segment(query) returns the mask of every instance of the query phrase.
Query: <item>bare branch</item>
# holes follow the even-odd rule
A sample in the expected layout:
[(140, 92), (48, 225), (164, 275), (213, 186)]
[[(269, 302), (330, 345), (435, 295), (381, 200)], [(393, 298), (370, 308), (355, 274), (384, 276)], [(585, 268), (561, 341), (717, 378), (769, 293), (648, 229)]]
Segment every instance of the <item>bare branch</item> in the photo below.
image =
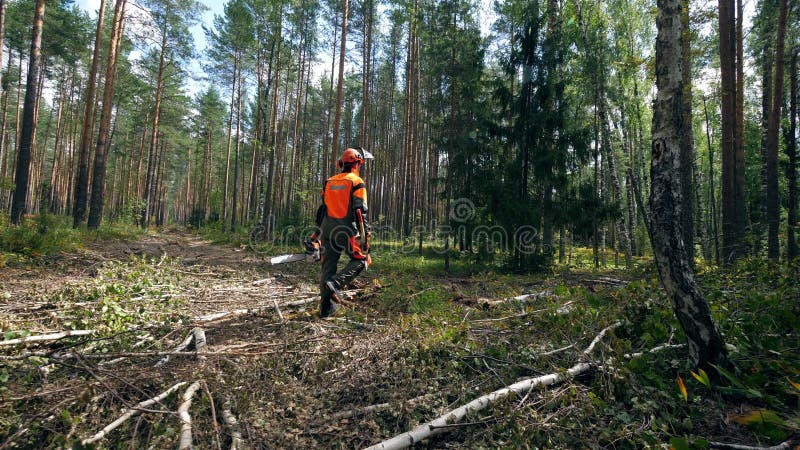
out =
[(35, 335), (19, 338), (0, 341), (0, 346), (10, 346), (25, 343), (59, 340), (67, 337), (92, 335), (96, 330), (66, 330), (66, 331), (41, 335)]
[(189, 411), (194, 395), (200, 387), (199, 381), (196, 381), (187, 388), (182, 397), (182, 402), (178, 409), (178, 414), (181, 424), (178, 450), (184, 450), (192, 448), (192, 441), (191, 418)]
[(176, 390), (186, 384), (186, 382), (179, 382), (157, 396), (141, 402), (132, 408), (126, 409), (122, 415), (116, 420), (105, 427), (97, 433), (89, 438), (83, 440), (81, 445), (86, 445), (94, 443), (104, 438), (109, 433), (118, 427), (127, 420), (138, 413), (143, 409), (160, 402)]

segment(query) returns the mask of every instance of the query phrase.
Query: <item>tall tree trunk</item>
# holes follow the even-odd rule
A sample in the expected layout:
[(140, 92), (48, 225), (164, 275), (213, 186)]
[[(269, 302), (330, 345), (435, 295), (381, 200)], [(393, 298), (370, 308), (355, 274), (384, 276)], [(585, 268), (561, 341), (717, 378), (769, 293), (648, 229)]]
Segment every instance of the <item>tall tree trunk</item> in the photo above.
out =
[(789, 116), (790, 128), (789, 136), (786, 143), (786, 152), (789, 159), (789, 163), (787, 169), (788, 191), (789, 198), (788, 198), (787, 227), (788, 232), (787, 241), (787, 260), (792, 261), (798, 256), (798, 248), (796, 234), (798, 225), (797, 206), (797, 131), (798, 111), (797, 107), (798, 95), (797, 77), (798, 65), (798, 48), (794, 48), (792, 54), (790, 66), (790, 112)]
[(151, 130), (151, 137), (149, 145), (148, 162), (144, 191), (144, 202), (142, 216), (141, 226), (145, 227), (149, 226), (153, 208), (154, 198), (156, 195), (153, 184), (158, 169), (155, 164), (157, 158), (159, 130), (159, 126), (162, 98), (164, 83), (164, 72), (166, 64), (166, 60), (168, 29), (167, 14), (165, 14), (164, 22), (162, 28), (159, 62), (159, 68), (157, 73), (155, 98)]
[(333, 95), (334, 85), (334, 77), (336, 64), (338, 28), (334, 26), (334, 34), (332, 40), (332, 50), (331, 69), (329, 83), (329, 88), (326, 97), (326, 102), (327, 108), (325, 116), (324, 134), (323, 141), (323, 159), (319, 174), (320, 179), (324, 181), (327, 172), (331, 166), (335, 166), (334, 162), (337, 156), (331, 146), (329, 152), (329, 148), (331, 137), (331, 111), (335, 108)]
[(74, 191), (73, 220), (73, 228), (79, 227), (86, 218), (87, 199), (89, 176), (89, 149), (92, 137), (92, 126), (95, 107), (95, 93), (97, 85), (97, 75), (100, 58), (100, 50), (102, 35), (104, 27), (105, 7), (106, 0), (101, 0), (99, 9), (92, 61), (87, 84), (80, 144), (78, 170)]
[[(239, 162), (240, 158), (241, 138), (240, 140), (241, 124), (242, 96), (241, 89), (241, 68), (239, 68), (235, 76), (238, 81), (237, 85), (236, 118), (235, 155), (234, 168), (233, 189), (230, 219), (230, 224), (231, 230), (234, 230), (236, 223), (236, 218), (238, 194), (239, 190), (237, 186), (237, 182), (239, 178), (240, 168)], [(231, 110), (231, 114), (235, 113)]]
[(719, 266), (720, 262), (719, 227), (717, 217), (718, 217), (716, 196), (714, 163), (715, 164), (714, 152), (711, 139), (709, 114), (708, 110), (706, 97), (703, 95), (703, 103), (706, 127), (706, 133), (709, 157), (709, 178), (708, 199), (710, 222), (711, 226), (709, 227), (713, 236), (714, 256), (715, 263)]
[(37, 0), (34, 13), (29, 63), (21, 131), (17, 155), (14, 196), (11, 211), (11, 224), (22, 224), (27, 202), (31, 157), (31, 148), (36, 130), (36, 102), (38, 98), (38, 81), (41, 64), (41, 53), (42, 31), (45, 9), (45, 0)]
[[(615, 152), (611, 144), (609, 122), (607, 111), (605, 106), (605, 102), (601, 100), (601, 110), (603, 126), (603, 132), (602, 143), (603, 147), (606, 151), (604, 157), (607, 161), (612, 191), (613, 200), (621, 205), (622, 203), (622, 190), (617, 171), (616, 158)], [(632, 267), (632, 257), (630, 241), (627, 226), (624, 215), (617, 219), (615, 226), (616, 236), (624, 252), (626, 267)], [(551, 245), (551, 243), (545, 242), (545, 245)]]
[(233, 129), (234, 112), (236, 97), (236, 90), (239, 59), (238, 53), (234, 53), (234, 58), (231, 94), (228, 123), (228, 134), (226, 152), (226, 158), (225, 173), (223, 193), (222, 216), (221, 220), (223, 231), (227, 222), (228, 214), (228, 202), (230, 166), (230, 160), (232, 143)]
[(349, 0), (344, 0), (343, 6), (341, 32), (341, 38), (339, 60), (337, 88), (337, 97), (335, 109), (335, 116), (333, 126), (333, 138), (331, 156), (331, 162), (336, 161), (339, 153), (340, 126), (343, 100), (344, 68), (346, 45), (347, 26), (349, 9)]
[(742, 0), (736, 0), (735, 22), (730, 23), (735, 25), (735, 45), (736, 89), (735, 112), (735, 152), (734, 156), (735, 184), (739, 214), (740, 255), (748, 253), (746, 242), (746, 231), (750, 226), (750, 220), (746, 211), (747, 207), (745, 197), (745, 171), (744, 148), (744, 68), (745, 62), (744, 58), (743, 27), (744, 17)]
[(766, 200), (767, 194), (767, 164), (767, 147), (768, 125), (771, 108), (773, 59), (772, 50), (772, 42), (773, 36), (769, 36), (765, 41), (763, 47), (761, 66), (761, 95), (761, 131), (760, 154), (761, 163), (760, 178), (760, 199), (758, 208), (759, 222), (756, 228), (755, 244), (754, 247), (755, 253), (760, 253), (762, 248), (764, 231), (768, 228), (767, 221), (767, 204)]
[[(5, 148), (4, 143), (6, 116), (7, 111), (6, 110), (8, 98), (8, 92), (6, 92), (3, 102), (4, 102), (3, 111), (2, 124), (0, 127), (0, 179), (4, 178), (5, 174), (5, 157), (8, 152)], [(0, 0), (0, 86), (2, 86), (2, 67), (4, 44), (5, 20), (6, 18), (7, 4), (6, 0)], [(12, 60), (9, 52), (9, 62), (8, 66), (10, 69)], [(2, 198), (0, 198), (0, 209), (3, 205)]]
[(600, 200), (600, 186), (599, 171), (600, 167), (599, 154), (599, 147), (600, 143), (599, 134), (599, 123), (598, 114), (599, 90), (597, 77), (595, 77), (595, 93), (594, 133), (594, 147), (593, 152), (594, 164), (593, 177), (594, 183), (593, 196), (595, 211), (592, 212), (593, 255), (594, 265), (595, 269), (599, 268), (600, 264), (600, 240), (597, 208), (599, 208)]
[(721, 76), (722, 152), (722, 210), (723, 260), (726, 265), (732, 263), (743, 254), (744, 205), (744, 186), (739, 184), (737, 141), (740, 137), (736, 125), (737, 90), (736, 85), (736, 50), (734, 0), (719, 0), (719, 31)]
[(727, 355), (721, 335), (711, 317), (710, 310), (695, 281), (684, 246), (682, 226), (682, 208), (685, 204), (682, 198), (682, 186), (680, 181), (682, 142), (681, 133), (687, 132), (682, 125), (683, 90), (682, 81), (682, 23), (680, 19), (681, 0), (659, 0), (657, 21), (658, 35), (656, 43), (656, 77), (657, 93), (654, 102), (651, 173), (652, 185), (650, 200), (652, 219), (651, 237), (655, 256), (662, 284), (673, 303), (674, 311), (688, 339), (690, 360), (695, 367), (700, 367), (715, 374), (712, 364), (726, 365)]
[[(7, 137), (6, 127), (8, 119), (9, 99), (11, 89), (10, 88), (5, 90), (5, 92), (3, 96), (2, 119), (0, 119), (0, 154), (2, 154), (2, 158), (0, 158), (0, 178), (6, 178), (11, 165), (11, 156), (13, 153), (7, 144), (6, 135)], [(1, 194), (0, 195), (0, 209), (5, 210), (6, 206), (6, 196)], [(9, 51), (9, 72), (12, 65), (13, 59), (13, 53)]]
[(371, 146), (368, 126), (370, 122), (370, 83), (372, 75), (371, 71), (374, 7), (374, 0), (365, 0), (363, 5), (364, 9), (363, 32), (362, 65), (363, 69), (362, 74), (362, 110), (360, 140), (360, 144), (368, 148)]
[(778, 178), (778, 152), (779, 130), (783, 97), (784, 55), (784, 41), (787, 16), (787, 0), (781, 0), (777, 29), (775, 60), (775, 69), (771, 107), (768, 123), (767, 144), (767, 196), (766, 200), (768, 232), (768, 258), (776, 261), (779, 257), (779, 225), (780, 221)]
[(93, 173), (91, 202), (88, 223), (88, 229), (98, 229), (102, 218), (106, 168), (106, 161), (109, 144), (109, 131), (112, 113), (118, 55), (119, 53), (124, 21), (124, 14), (127, 0), (116, 0), (111, 38), (109, 43), (103, 101), (98, 137), (96, 146)]
[(680, 136), (681, 140), (681, 169), (680, 176), (684, 205), (682, 209), (683, 233), (683, 238), (689, 264), (694, 268), (694, 258), (695, 254), (694, 235), (695, 228), (694, 221), (693, 194), (694, 190), (694, 166), (695, 156), (692, 121), (692, 85), (691, 62), (691, 47), (689, 23), (689, 0), (681, 0), (681, 20), (683, 25), (682, 48), (683, 99), (682, 106), (683, 124), (684, 130)]

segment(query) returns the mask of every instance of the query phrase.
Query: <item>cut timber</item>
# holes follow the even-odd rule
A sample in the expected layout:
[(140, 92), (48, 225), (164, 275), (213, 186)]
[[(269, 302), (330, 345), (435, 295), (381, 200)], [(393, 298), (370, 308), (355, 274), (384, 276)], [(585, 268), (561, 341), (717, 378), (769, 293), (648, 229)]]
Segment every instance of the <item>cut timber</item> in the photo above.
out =
[(94, 443), (104, 438), (109, 433), (118, 427), (128, 419), (140, 412), (140, 410), (148, 407), (163, 400), (173, 392), (186, 384), (186, 382), (179, 382), (157, 396), (141, 402), (132, 408), (126, 409), (122, 415), (116, 420), (105, 427), (97, 433), (89, 438), (83, 440), (81, 445), (86, 445)]
[(68, 337), (92, 335), (95, 331), (93, 330), (66, 330), (68, 331), (39, 335), (35, 335), (19, 338), (1, 341), (0, 342), (0, 346), (8, 346), (32, 342), (37, 342), (59, 340)]
[[(448, 425), (460, 422), (469, 413), (479, 411), (514, 393), (522, 394), (536, 387), (552, 385), (588, 371), (594, 366), (590, 363), (578, 363), (567, 370), (521, 381), (478, 398), (437, 418), (430, 422), (423, 424), (412, 430), (367, 448), (367, 450), (393, 450), (407, 448), (425, 439), (444, 432), (449, 429)], [(619, 326), (619, 321), (601, 331), (584, 351), (584, 356), (588, 356), (608, 331)]]
[(200, 387), (199, 381), (196, 381), (186, 389), (182, 397), (182, 402), (178, 409), (178, 415), (181, 422), (179, 442), (178, 446), (179, 450), (184, 450), (192, 448), (192, 441), (191, 418), (189, 411), (194, 395)]

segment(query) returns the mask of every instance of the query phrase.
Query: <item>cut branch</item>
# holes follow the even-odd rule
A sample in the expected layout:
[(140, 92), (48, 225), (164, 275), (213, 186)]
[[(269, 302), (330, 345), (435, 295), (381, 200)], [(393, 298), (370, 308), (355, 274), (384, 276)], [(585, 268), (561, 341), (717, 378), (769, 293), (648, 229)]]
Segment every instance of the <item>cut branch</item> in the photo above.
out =
[(624, 357), (630, 359), (637, 358), (649, 353), (654, 353), (665, 350), (670, 349), (674, 349), (683, 348), (687, 345), (683, 344), (662, 344), (664, 345), (657, 346), (649, 350), (641, 352), (631, 353), (625, 354)]
[(198, 327), (193, 330), (194, 341), (195, 343), (195, 351), (197, 354), (198, 359), (204, 359), (204, 356), (202, 356), (206, 349), (206, 340), (205, 329)]
[[(330, 418), (333, 420), (338, 420), (352, 417), (356, 415), (360, 415), (384, 411), (392, 409), (394, 405), (389, 402), (385, 403), (370, 405), (356, 408), (347, 411), (343, 411), (333, 414)], [(408, 406), (412, 406), (420, 402), (438, 395), (438, 393), (429, 393), (403, 402), (404, 405)]]
[[(534, 378), (526, 379), (478, 398), (472, 401), (410, 431), (399, 435), (370, 447), (366, 450), (394, 450), (406, 448), (435, 435), (447, 431), (449, 425), (460, 422), (469, 413), (479, 411), (513, 394), (521, 394), (535, 387), (552, 385), (588, 371), (593, 367), (593, 363), (579, 363), (564, 371), (558, 372)], [(588, 356), (597, 344), (605, 335), (608, 331), (622, 325), (618, 322), (601, 331), (582, 354)]]
[(163, 400), (173, 392), (187, 383), (185, 382), (179, 382), (157, 396), (141, 402), (132, 408), (126, 409), (122, 415), (116, 420), (105, 427), (97, 433), (89, 438), (83, 440), (81, 445), (86, 445), (94, 443), (104, 438), (109, 433), (118, 427), (127, 420), (138, 413), (143, 409), (147, 408), (150, 406)]
[[(194, 338), (194, 333), (192, 332), (187, 335), (187, 337), (179, 345), (172, 350), (174, 352), (183, 352), (190, 344)], [(156, 363), (153, 367), (159, 367), (165, 364), (169, 361), (169, 356), (167, 355)]]
[(800, 443), (800, 437), (795, 436), (775, 446), (763, 447), (750, 446), (717, 442), (709, 442), (709, 448), (727, 450), (790, 450)]
[(178, 409), (178, 414), (181, 424), (178, 450), (184, 450), (192, 448), (192, 441), (191, 418), (189, 411), (194, 395), (200, 387), (199, 381), (196, 381), (186, 389), (182, 397), (182, 402)]
[(230, 400), (228, 400), (223, 404), (222, 414), (223, 420), (230, 431), (231, 438), (232, 438), (230, 450), (237, 450), (243, 447), (244, 442), (239, 427), (239, 422), (231, 410)]
[(35, 335), (19, 338), (0, 341), (0, 346), (8, 346), (32, 342), (38, 342), (58, 340), (68, 337), (92, 335), (95, 331), (93, 330), (66, 330), (68, 331), (39, 335)]

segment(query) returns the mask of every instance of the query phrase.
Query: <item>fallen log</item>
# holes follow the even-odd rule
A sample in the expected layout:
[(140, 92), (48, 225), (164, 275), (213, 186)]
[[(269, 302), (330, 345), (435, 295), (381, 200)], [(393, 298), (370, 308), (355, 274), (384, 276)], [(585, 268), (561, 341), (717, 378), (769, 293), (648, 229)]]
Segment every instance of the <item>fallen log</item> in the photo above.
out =
[(33, 342), (38, 342), (59, 340), (68, 337), (92, 335), (96, 330), (65, 330), (67, 331), (40, 335), (33, 335), (20, 338), (6, 340), (0, 341), (0, 346), (8, 346)]
[[(407, 448), (430, 437), (448, 430), (448, 426), (461, 421), (469, 413), (479, 411), (513, 394), (520, 394), (536, 387), (552, 385), (588, 371), (593, 367), (594, 363), (578, 363), (565, 371), (557, 372), (534, 378), (526, 379), (478, 398), (458, 408), (454, 409), (431, 421), (421, 425), (410, 431), (399, 435), (369, 447), (365, 450), (394, 450)], [(584, 351), (583, 355), (588, 356), (608, 331), (622, 324), (618, 322), (601, 331)]]
[(189, 410), (194, 396), (196, 392), (200, 387), (199, 381), (196, 381), (187, 388), (182, 397), (182, 402), (178, 409), (178, 415), (181, 422), (178, 450), (184, 450), (192, 448), (192, 422)]
[(126, 409), (122, 415), (116, 420), (105, 427), (94, 435), (81, 441), (82, 445), (86, 445), (94, 443), (104, 438), (109, 433), (118, 427), (127, 420), (138, 413), (143, 409), (148, 407), (163, 400), (173, 392), (186, 384), (186, 382), (179, 382), (157, 396), (139, 403), (132, 408)]

